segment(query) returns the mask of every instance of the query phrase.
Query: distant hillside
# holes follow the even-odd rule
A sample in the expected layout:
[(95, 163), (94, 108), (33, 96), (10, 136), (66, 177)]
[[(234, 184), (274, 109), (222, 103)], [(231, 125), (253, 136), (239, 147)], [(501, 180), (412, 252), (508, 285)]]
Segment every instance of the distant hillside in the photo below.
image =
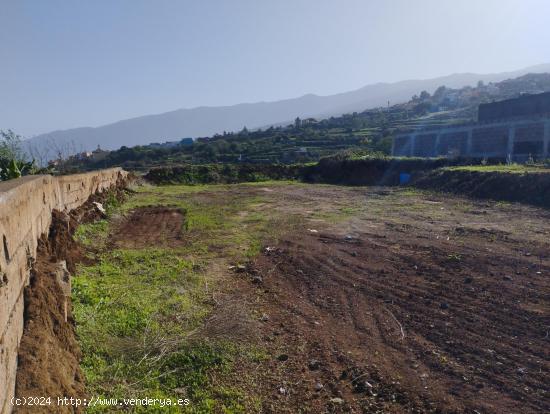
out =
[(468, 86), (457, 89), (441, 86), (432, 94), (422, 90), (405, 103), (321, 119), (308, 118), (304, 119), (297, 118), (289, 125), (273, 127), (251, 131), (247, 129), (202, 138), (152, 144), (144, 146), (125, 147), (114, 151), (97, 151), (92, 155), (82, 154), (59, 164), (59, 168), (67, 168), (71, 170), (94, 169), (112, 166), (122, 166), (127, 169), (147, 169), (154, 166), (176, 165), (186, 163), (297, 163), (310, 162), (343, 151), (366, 154), (379, 153), (389, 154), (391, 147), (391, 137), (397, 132), (413, 129), (471, 122), (475, 120), (479, 103), (515, 97), (521, 94), (550, 91), (550, 73), (524, 75), (518, 78), (496, 83), (479, 82), (475, 87)]
[(381, 106), (387, 106), (388, 101), (392, 104), (407, 101), (412, 95), (424, 90), (432, 94), (441, 84), (451, 88), (458, 88), (468, 85), (475, 85), (478, 81), (495, 82), (533, 72), (550, 72), (550, 64), (522, 69), (518, 71), (495, 74), (455, 74), (439, 78), (423, 80), (410, 80), (393, 83), (381, 83), (367, 86), (354, 91), (328, 96), (307, 95), (297, 98), (273, 102), (248, 103), (222, 107), (202, 107), (191, 109), (181, 109), (161, 114), (138, 117), (95, 128), (87, 127), (52, 132), (34, 137), (26, 141), (27, 148), (32, 147), (46, 159), (54, 159), (59, 151), (66, 155), (81, 151), (94, 149), (99, 145), (105, 149), (116, 149), (122, 146), (132, 146), (179, 139), (186, 137), (208, 136), (225, 131), (239, 131), (246, 125), (249, 129), (287, 123), (298, 116), (302, 118), (313, 117), (319, 118), (353, 112)]

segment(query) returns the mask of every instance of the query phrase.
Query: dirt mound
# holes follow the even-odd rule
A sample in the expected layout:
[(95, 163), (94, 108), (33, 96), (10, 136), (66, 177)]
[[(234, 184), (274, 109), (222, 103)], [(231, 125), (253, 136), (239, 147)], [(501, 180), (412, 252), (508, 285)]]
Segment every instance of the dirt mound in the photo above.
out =
[(525, 203), (550, 208), (550, 173), (522, 173), (484, 172), (474, 171), (441, 169), (423, 174), (414, 180), (413, 185), (420, 188), (465, 195), (471, 197)]
[[(54, 256), (50, 256), (52, 247), (44, 236), (40, 241), (37, 260), (32, 271), (30, 284), (25, 290), (25, 329), (18, 356), (18, 367), (16, 387), (16, 396), (45, 396), (53, 398), (64, 397), (85, 398), (86, 394), (84, 378), (79, 365), (81, 356), (79, 345), (76, 339), (71, 315), (70, 302), (65, 296), (63, 288), (58, 281), (56, 275), (59, 268), (55, 261), (51, 261)], [(49, 409), (43, 408), (43, 412), (75, 412), (72, 407), (60, 407), (56, 406)], [(20, 407), (16, 412), (39, 412), (36, 407)], [(68, 315), (67, 323), (65, 319), (65, 311)]]
[[(70, 293), (70, 272), (74, 272), (77, 263), (85, 260), (82, 250), (72, 236), (80, 223), (92, 221), (104, 216), (93, 202), (104, 202), (108, 197), (123, 198), (122, 188), (114, 188), (108, 192), (91, 196), (84, 205), (68, 214), (54, 210), (48, 235), (43, 235), (39, 241), (36, 260), (32, 265), (30, 283), (25, 289), (24, 332), (19, 349), (16, 388), (16, 396), (23, 396), (62, 397), (86, 398), (86, 394), (84, 377), (79, 365), (81, 354), (74, 330), (74, 321), (71, 314)], [(50, 407), (20, 407), (15, 411), (19, 413), (51, 412), (68, 413), (78, 412), (82, 410), (69, 406), (65, 407), (54, 404)]]
[[(263, 339), (273, 356), (255, 371), (263, 373), (261, 391), (268, 390), (264, 412), (301, 412), (446, 413), (536, 413), (549, 411), (548, 309), (544, 294), (549, 290), (548, 268), (537, 255), (518, 257), (503, 256), (481, 247), (486, 244), (485, 235), (467, 234), (468, 242), (451, 250), (427, 237), (408, 238), (388, 228), (386, 232), (350, 235), (329, 233), (316, 235), (296, 234), (286, 237), (278, 246), (257, 259), (248, 279), (259, 299), (258, 313), (263, 315)], [(522, 248), (511, 241), (505, 241), (513, 248)]]
[(134, 210), (118, 225), (113, 233), (113, 242), (115, 246), (127, 248), (166, 247), (174, 247), (183, 244), (183, 230), (185, 223), (185, 215), (183, 210), (176, 208), (154, 206), (156, 207), (145, 207)]

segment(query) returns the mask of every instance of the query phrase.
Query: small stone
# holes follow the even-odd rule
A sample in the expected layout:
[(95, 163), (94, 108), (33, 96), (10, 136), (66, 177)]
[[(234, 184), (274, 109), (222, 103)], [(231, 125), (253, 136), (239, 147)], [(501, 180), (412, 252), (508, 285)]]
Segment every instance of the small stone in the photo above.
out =
[(102, 204), (98, 202), (92, 202), (97, 209), (99, 211), (103, 214), (106, 214), (106, 211)]
[(506, 275), (502, 277), (504, 278), (503, 279), (507, 281), (511, 281), (514, 279), (510, 276)]
[(356, 257), (357, 257), (357, 252), (353, 251), (352, 253), (351, 251), (351, 256)]
[(269, 316), (265, 313), (263, 313), (260, 319), (263, 322), (267, 322), (269, 320)]
[(315, 391), (319, 392), (320, 391), (324, 388), (323, 384), (322, 384), (318, 382), (315, 385)]
[(331, 398), (330, 401), (331, 403), (340, 405), (344, 403), (344, 400), (342, 398), (336, 397), (335, 398)]
[(287, 395), (288, 394), (288, 390), (286, 388), (282, 387), (281, 386), (278, 390), (279, 394), (283, 395)]
[(319, 361), (315, 359), (311, 359), (308, 364), (309, 369), (312, 370), (318, 370), (320, 366), (320, 361)]
[(440, 308), (444, 310), (449, 308), (449, 304), (445, 302), (443, 302), (440, 304)]
[(277, 359), (280, 361), (287, 361), (289, 357), (288, 356), (287, 354), (282, 354), (277, 357)]
[(367, 381), (352, 381), (355, 391), (360, 393), (364, 392), (373, 388), (372, 384), (371, 384)]
[(252, 280), (253, 283), (259, 284), (263, 283), (263, 278), (259, 275), (257, 275), (253, 277)]

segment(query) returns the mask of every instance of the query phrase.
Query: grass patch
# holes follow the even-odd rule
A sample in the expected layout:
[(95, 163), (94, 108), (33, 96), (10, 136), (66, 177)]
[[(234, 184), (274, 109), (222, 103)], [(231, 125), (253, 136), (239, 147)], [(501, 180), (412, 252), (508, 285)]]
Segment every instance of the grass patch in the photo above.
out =
[(503, 164), (499, 165), (478, 165), (464, 166), (446, 167), (442, 169), (454, 171), (486, 172), (488, 173), (492, 172), (511, 173), (550, 173), (550, 167), (543, 165), (509, 164)]
[(348, 219), (352, 217), (357, 216), (366, 211), (366, 206), (353, 207), (351, 206), (345, 206), (334, 209), (330, 211), (317, 211), (312, 214), (312, 218), (322, 220), (328, 223), (335, 224), (339, 223)]
[[(223, 289), (216, 284), (227, 280), (223, 270), (230, 264), (247, 262), (259, 253), (266, 242), (275, 242), (281, 232), (307, 225), (303, 210), (290, 211), (280, 199), (277, 186), (291, 184), (287, 182), (264, 182), (233, 185), (218, 184), (189, 186), (177, 185), (138, 187), (123, 205), (115, 205), (109, 209), (109, 219), (82, 226), (77, 230), (77, 238), (94, 253), (95, 263), (80, 266), (73, 280), (73, 311), (83, 355), (82, 365), (90, 394), (106, 398), (190, 398), (191, 405), (184, 407), (132, 407), (131, 412), (237, 413), (260, 412), (261, 402), (253, 393), (253, 377), (241, 379), (236, 386), (229, 376), (236, 365), (258, 363), (268, 357), (263, 350), (247, 344), (207, 339), (201, 330), (213, 307), (213, 293)], [(109, 234), (117, 230), (110, 227), (134, 209), (149, 206), (169, 206), (185, 210), (184, 243), (176, 248), (108, 249)], [(322, 205), (311, 202), (311, 215), (334, 223), (364, 214), (371, 207), (344, 197)], [(96, 407), (89, 412), (112, 412), (110, 407)], [(292, 186), (308, 186), (293, 182)], [(259, 316), (250, 315), (253, 320)]]
[(107, 239), (109, 232), (109, 222), (106, 220), (100, 220), (95, 222), (80, 225), (76, 230), (74, 237), (81, 243), (86, 247), (93, 247), (91, 246), (99, 247), (104, 246), (105, 242)]
[[(265, 240), (273, 238), (280, 226), (276, 214), (265, 215), (262, 210), (267, 203), (261, 195), (256, 195), (256, 190), (244, 197), (234, 186), (221, 185), (179, 186), (142, 186), (122, 205), (116, 205), (109, 209), (110, 217), (120, 217), (139, 207), (163, 205), (184, 209), (186, 213), (185, 236), (189, 243), (177, 248), (117, 249), (106, 249), (112, 222), (108, 219), (78, 227), (76, 238), (96, 252), (94, 264), (80, 266), (72, 282), (73, 312), (83, 356), (81, 365), (87, 380), (89, 394), (106, 398), (168, 398), (174, 401), (179, 398), (190, 398), (191, 404), (186, 407), (132, 407), (130, 412), (241, 413), (259, 410), (259, 400), (242, 390), (211, 381), (213, 377), (223, 378), (238, 360), (257, 361), (264, 357), (261, 350), (256, 350), (244, 345), (225, 343), (218, 340), (198, 340), (194, 335), (203, 324), (212, 309), (211, 293), (217, 283), (206, 271), (211, 260), (222, 257), (227, 262), (245, 262), (259, 253)], [(96, 406), (88, 412), (111, 412), (113, 408)]]
[[(231, 256), (232, 260), (246, 260), (258, 253), (261, 249), (261, 245), (268, 239), (273, 237), (277, 231), (273, 218), (273, 214), (267, 215), (261, 210), (266, 201), (262, 195), (248, 195), (244, 197), (235, 190), (235, 185), (215, 184), (191, 186), (180, 185), (160, 186), (156, 187), (146, 186), (138, 188), (136, 194), (125, 203), (120, 210), (123, 214), (136, 208), (154, 205), (164, 205), (183, 209), (186, 213), (185, 233), (189, 243), (186, 252), (193, 255), (197, 254), (214, 256), (223, 250), (225, 256)], [(245, 183), (238, 186), (255, 188), (258, 183)], [(265, 187), (268, 183), (260, 183)]]
[[(210, 413), (214, 408), (222, 412), (244, 412), (245, 397), (235, 390), (215, 387), (209, 383), (209, 376), (213, 371), (222, 373), (230, 368), (238, 349), (222, 343), (210, 342), (198, 342), (191, 339), (195, 329), (200, 326), (211, 308), (201, 272), (202, 264), (185, 259), (176, 251), (167, 249), (145, 249), (141, 250), (116, 250), (102, 254), (96, 264), (80, 268), (73, 280), (73, 306), (78, 335), (84, 356), (81, 364), (86, 377), (90, 394), (112, 398), (147, 397), (176, 399), (189, 398), (192, 404), (187, 407), (157, 407), (157, 411), (144, 411), (148, 407), (135, 408), (135, 412), (173, 412)], [(89, 412), (108, 412), (107, 407), (96, 407)]]

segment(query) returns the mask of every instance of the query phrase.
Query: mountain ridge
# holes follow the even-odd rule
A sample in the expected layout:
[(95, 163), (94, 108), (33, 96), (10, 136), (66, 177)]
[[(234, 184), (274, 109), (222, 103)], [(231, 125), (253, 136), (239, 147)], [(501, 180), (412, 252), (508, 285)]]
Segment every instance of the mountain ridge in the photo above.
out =
[(475, 84), (480, 80), (486, 82), (496, 82), (529, 73), (550, 72), (550, 64), (541, 64), (518, 70), (492, 74), (458, 73), (427, 79), (411, 79), (394, 82), (380, 82), (364, 86), (355, 90), (329, 95), (306, 94), (299, 97), (273, 101), (252, 102), (221, 106), (203, 106), (191, 108), (182, 108), (171, 111), (134, 117), (95, 127), (87, 126), (53, 131), (33, 137), (24, 141), (28, 150), (55, 152), (44, 157), (50, 159), (55, 157), (57, 152), (62, 152), (66, 155), (85, 150), (91, 150), (99, 146), (111, 150), (126, 146), (143, 145), (155, 142), (178, 140), (184, 137), (208, 136), (225, 131), (238, 131), (245, 126), (250, 129), (260, 128), (287, 123), (298, 117), (329, 117), (387, 105), (388, 101), (392, 104), (406, 101), (413, 95), (425, 90), (431, 93), (441, 85), (454, 88)]

